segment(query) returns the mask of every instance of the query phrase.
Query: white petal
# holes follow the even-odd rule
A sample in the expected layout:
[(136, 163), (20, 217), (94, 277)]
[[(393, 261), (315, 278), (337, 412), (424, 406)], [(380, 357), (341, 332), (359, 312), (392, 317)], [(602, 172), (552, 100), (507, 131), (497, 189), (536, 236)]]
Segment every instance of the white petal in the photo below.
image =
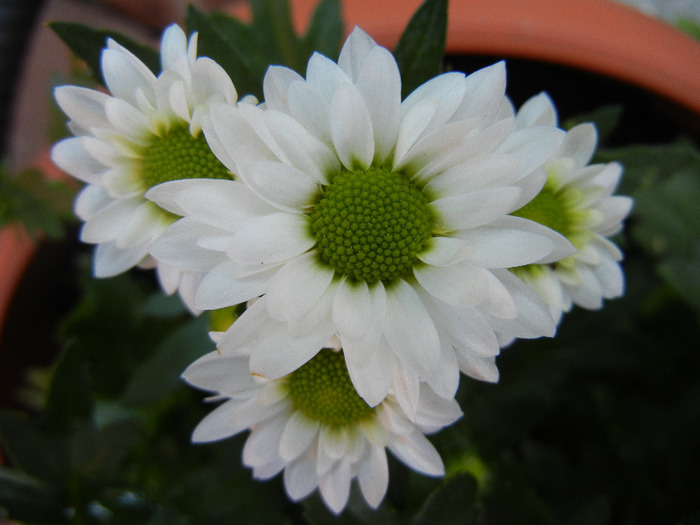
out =
[(385, 337), (395, 354), (417, 371), (428, 378), (438, 371), (438, 362), (440, 347), (438, 335), (433, 322), (417, 294), (409, 284), (402, 280), (397, 280), (387, 292), (387, 309), (385, 329)]
[(332, 269), (317, 261), (316, 255), (311, 252), (289, 261), (280, 268), (270, 283), (267, 293), (267, 299), (268, 311), (273, 318), (282, 321), (292, 321), (306, 314), (319, 300), (328, 288), (333, 278), (334, 273)]
[(301, 457), (287, 465), (284, 471), (284, 482), (287, 493), (293, 501), (298, 501), (308, 496), (318, 485), (318, 478), (316, 474), (315, 466), (311, 460), (307, 457)]
[(363, 340), (343, 340), (343, 347), (348, 373), (357, 392), (369, 406), (374, 407), (380, 404), (386, 397), (390, 389), (393, 372), (397, 365), (397, 360), (386, 343), (382, 341), (372, 345), (367, 338)]
[(433, 237), (428, 240), (425, 250), (417, 255), (421, 261), (433, 266), (448, 266), (467, 259), (473, 251), (469, 243), (458, 238), (446, 237)]
[(246, 171), (245, 181), (253, 190), (257, 194), (267, 202), (280, 209), (292, 213), (300, 213), (305, 208), (313, 204), (313, 200), (320, 187), (317, 181), (301, 170), (275, 161), (259, 161), (250, 165)]
[(414, 275), (422, 287), (433, 296), (453, 306), (462, 307), (474, 306), (486, 300), (489, 290), (487, 276), (483, 269), (464, 263), (460, 263), (449, 266), (437, 267), (427, 265), (415, 266)]
[(551, 99), (546, 93), (543, 92), (528, 99), (520, 108), (517, 113), (516, 119), (519, 128), (538, 126), (557, 126), (558, 119), (555, 107)]
[(188, 366), (181, 376), (187, 383), (198, 388), (212, 392), (218, 392), (226, 395), (230, 395), (236, 392), (253, 388), (258, 388), (248, 370), (248, 358), (243, 356), (224, 356), (215, 350), (203, 356)]
[(261, 338), (248, 346), (251, 352), (250, 367), (252, 374), (271, 379), (277, 379), (291, 373), (315, 356), (328, 340), (331, 334), (324, 331), (312, 332), (306, 335), (293, 337), (283, 323), (276, 323), (267, 327), (267, 332), (261, 334)]
[(372, 307), (369, 289), (366, 282), (362, 281), (356, 282), (352, 282), (347, 279), (343, 279), (340, 284), (334, 295), (332, 316), (334, 322), (338, 328), (339, 335), (342, 339), (346, 337), (353, 339), (361, 339), (371, 322), (372, 311)]
[(237, 277), (238, 265), (228, 260), (222, 260), (205, 274), (196, 292), (194, 305), (197, 309), (208, 310), (223, 308), (243, 303), (264, 293), (273, 275), (273, 271), (262, 272), (244, 277)]
[(466, 77), (464, 81), (465, 87), (465, 96), (455, 116), (461, 118), (481, 117), (488, 122), (495, 120), (505, 100), (506, 77), (505, 62), (502, 61), (479, 70)]
[(99, 160), (86, 149), (82, 138), (69, 138), (56, 143), (52, 149), (51, 154), (51, 159), (57, 166), (71, 175), (89, 184), (100, 184), (100, 176), (108, 167)]
[(274, 213), (247, 222), (233, 235), (230, 254), (233, 259), (244, 264), (253, 265), (262, 265), (284, 261), (303, 253), (314, 245), (316, 241), (309, 233), (308, 216), (286, 213)]
[(147, 255), (148, 243), (123, 248), (116, 246), (116, 242), (100, 243), (95, 250), (93, 265), (93, 270), (95, 277), (101, 278), (106, 277), (112, 277), (128, 270), (140, 263)]
[(346, 504), (349, 496), (351, 477), (351, 471), (349, 463), (345, 461), (339, 461), (334, 468), (321, 478), (319, 485), (320, 492), (325, 503), (333, 513), (338, 514), (342, 511)]
[(153, 242), (149, 248), (150, 253), (158, 260), (167, 262), (183, 270), (199, 272), (207, 270), (220, 262), (223, 257), (221, 253), (199, 248), (198, 241), (203, 237), (217, 233), (210, 227), (189, 218), (183, 218), (169, 226), (158, 239)]
[(255, 425), (244, 446), (243, 451), (243, 462), (246, 466), (253, 467), (268, 464), (279, 457), (278, 452), (280, 439), (288, 418), (281, 416), (266, 419)]
[(553, 251), (553, 242), (547, 237), (529, 232), (511, 229), (489, 228), (481, 228), (464, 232), (459, 237), (472, 243), (474, 251), (469, 258), (469, 262), (478, 265), (488, 268), (510, 268), (533, 263), (543, 259)]
[(417, 471), (429, 476), (443, 476), (445, 472), (443, 463), (437, 451), (424, 435), (417, 430), (408, 434), (392, 435), (388, 447), (391, 452), (400, 460), (408, 466)]
[(279, 451), (280, 457), (286, 461), (290, 462), (306, 452), (318, 434), (320, 423), (305, 416), (297, 409), (291, 416), (287, 422), (281, 437), (279, 445)]
[(431, 206), (437, 211), (437, 220), (445, 230), (455, 230), (473, 228), (480, 226), (511, 212), (518, 199), (521, 190), (516, 187), (507, 187), (482, 190), (471, 193), (442, 198), (432, 202)]
[(102, 54), (101, 63), (104, 78), (109, 91), (115, 96), (123, 99), (135, 106), (139, 107), (137, 91), (141, 91), (149, 102), (155, 101), (155, 89), (156, 77), (145, 65), (129, 52), (123, 48), (119, 49), (105, 49)]
[(383, 447), (375, 446), (370, 446), (368, 449), (368, 455), (360, 465), (358, 469), (358, 481), (363, 495), (368, 504), (373, 508), (377, 508), (383, 499), (387, 491), (389, 474), (386, 453)]
[(163, 70), (168, 69), (175, 71), (181, 76), (186, 78), (189, 73), (189, 63), (187, 53), (187, 38), (183, 30), (175, 24), (171, 24), (163, 33), (161, 44), (161, 62)]
[(303, 82), (303, 77), (291, 69), (286, 67), (271, 65), (266, 72), (263, 81), (263, 92), (265, 102), (270, 109), (272, 109), (289, 113), (288, 91), (292, 83), (299, 82)]
[(550, 127), (534, 127), (517, 130), (510, 134), (497, 150), (500, 152), (510, 153), (517, 156), (521, 172), (523, 176), (528, 174), (540, 167), (554, 154), (564, 138), (565, 134), (561, 129)]
[(109, 123), (104, 109), (106, 104), (112, 97), (99, 91), (77, 86), (60, 86), (55, 89), (54, 94), (57, 102), (63, 112), (77, 124), (82, 128), (89, 130), (93, 128), (109, 128)]
[(493, 357), (462, 355), (460, 359), (460, 369), (464, 374), (476, 379), (493, 383), (498, 382), (499, 376), (499, 372), (495, 364), (495, 361)]
[(364, 31), (360, 28), (356, 26), (347, 38), (341, 50), (338, 61), (338, 64), (353, 82), (357, 82), (361, 74), (361, 70), (366, 63), (371, 60), (370, 56), (375, 49), (379, 48), (375, 41)]
[(590, 161), (595, 149), (597, 142), (597, 133), (595, 127), (590, 123), (583, 123), (572, 128), (567, 132), (561, 147), (557, 153), (557, 158), (569, 158), (573, 159), (575, 167), (583, 167)]
[(306, 81), (308, 85), (329, 103), (339, 86), (344, 83), (350, 83), (351, 81), (347, 74), (334, 62), (321, 54), (315, 52), (308, 61), (306, 73)]
[(371, 52), (359, 73), (356, 85), (366, 104), (372, 125), (375, 144), (374, 158), (376, 163), (384, 164), (394, 147), (397, 138), (401, 109), (401, 79), (397, 64), (392, 54), (386, 49), (376, 46)]
[(268, 110), (264, 113), (265, 119), (270, 135), (277, 145), (284, 151), (285, 157), (284, 162), (303, 171), (318, 182), (327, 183), (331, 175), (339, 169), (339, 164), (335, 154), (329, 147), (293, 118), (283, 113)]
[(331, 101), (330, 110), (333, 117), (331, 124), (331, 133), (334, 145), (339, 159), (348, 170), (359, 169), (368, 169), (374, 157), (375, 149), (374, 137), (371, 119), (367, 107), (361, 94), (353, 85), (347, 83), (341, 85), (334, 94)]

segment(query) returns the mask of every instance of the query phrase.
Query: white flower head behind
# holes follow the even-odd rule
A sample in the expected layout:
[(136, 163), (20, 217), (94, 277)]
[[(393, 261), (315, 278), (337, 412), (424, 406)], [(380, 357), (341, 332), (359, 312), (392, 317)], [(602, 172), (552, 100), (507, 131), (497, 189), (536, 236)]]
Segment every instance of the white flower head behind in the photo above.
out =
[(206, 105), (213, 102), (236, 103), (237, 95), (233, 83), (223, 69), (209, 58), (197, 56), (197, 33), (188, 40), (181, 28), (172, 24), (163, 34), (161, 46), (162, 73), (156, 76), (133, 54), (110, 38), (101, 56), (102, 73), (109, 93), (76, 86), (61, 86), (54, 91), (57, 102), (70, 119), (69, 127), (75, 136), (57, 143), (52, 150), (52, 159), (64, 171), (86, 183), (75, 202), (75, 212), (85, 222), (80, 235), (83, 242), (95, 244), (94, 272), (97, 277), (114, 276), (135, 266), (150, 267), (157, 265), (158, 276), (166, 292), (173, 293), (179, 286), (185, 298), (192, 295), (187, 289), (194, 290), (193, 276), (183, 276), (180, 270), (165, 264), (158, 264), (148, 253), (148, 246), (177, 217), (143, 198), (148, 189), (162, 182), (184, 178), (232, 178), (229, 170), (213, 155), (202, 134), (201, 117)]
[(317, 489), (328, 508), (336, 514), (342, 512), (348, 500), (352, 481), (356, 478), (363, 497), (372, 508), (378, 507), (386, 494), (389, 478), (386, 449), (412, 469), (430, 476), (444, 476), (444, 466), (439, 454), (424, 434), (436, 432), (457, 420), (462, 414), (456, 401), (444, 399), (422, 384), (417, 405), (409, 409), (414, 415), (409, 417), (404, 407), (409, 402), (393, 391), (382, 403), (372, 409), (359, 397), (350, 381), (342, 353), (334, 348), (324, 348), (304, 365), (287, 376), (272, 380), (250, 375), (247, 355), (223, 355), (215, 350), (191, 364), (182, 376), (192, 386), (215, 393), (213, 401), (226, 401), (200, 421), (193, 435), (193, 442), (210, 442), (226, 438), (251, 429), (243, 450), (243, 460), (257, 479), (270, 479), (283, 470), (284, 484), (289, 497), (297, 502)]
[[(585, 123), (571, 128), (567, 133), (558, 151), (542, 166), (547, 174), (547, 182), (539, 195), (514, 214), (536, 221), (557, 231), (569, 239), (578, 251), (564, 259), (550, 264), (536, 264), (513, 269), (514, 273), (529, 284), (543, 297), (556, 321), (575, 304), (587, 309), (600, 309), (604, 300), (621, 296), (624, 288), (624, 276), (619, 263), (622, 259), (622, 253), (609, 237), (622, 230), (622, 222), (632, 209), (632, 198), (613, 195), (622, 174), (622, 167), (619, 163), (589, 164), (596, 148), (597, 134), (593, 124)], [(528, 100), (517, 114), (518, 125), (526, 127), (536, 123), (544, 125), (558, 125), (555, 107), (547, 95), (541, 94)]]
[(540, 224), (508, 214), (522, 207), (539, 192), (547, 177), (539, 168), (557, 149), (565, 133), (551, 125), (517, 129), (513, 110), (505, 95), (505, 68), (502, 62), (468, 75), (447, 72), (426, 83), (401, 102), (401, 78), (393, 55), (356, 27), (343, 46), (338, 64), (317, 53), (309, 60), (306, 79), (286, 67), (270, 67), (264, 79), (265, 107), (218, 104), (204, 117), (203, 130), (214, 153), (241, 181), (175, 181), (152, 189), (146, 197), (181, 217), (151, 248), (157, 259), (205, 273), (195, 295), (196, 308), (216, 309), (264, 296), (235, 322), (218, 344), (227, 351), (245, 344), (251, 351), (251, 372), (274, 380), (302, 367), (332, 335), (339, 337), (353, 384), (364, 400), (374, 407), (386, 397), (396, 368), (411, 376), (414, 385), (423, 380), (443, 398), (454, 397), (460, 372), (494, 382), (498, 376), (493, 357), (499, 352), (498, 336), (535, 337), (553, 334), (556, 326), (539, 296), (506, 269), (516, 266), (557, 261), (574, 250), (565, 238)]

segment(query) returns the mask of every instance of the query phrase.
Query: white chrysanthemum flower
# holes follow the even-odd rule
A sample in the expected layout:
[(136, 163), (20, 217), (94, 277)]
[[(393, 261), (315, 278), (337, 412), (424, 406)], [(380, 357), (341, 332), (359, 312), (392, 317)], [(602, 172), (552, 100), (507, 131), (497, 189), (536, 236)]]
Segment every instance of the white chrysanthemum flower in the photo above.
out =
[[(197, 35), (193, 34), (188, 42), (183, 30), (173, 24), (164, 32), (161, 47), (162, 73), (156, 77), (139, 59), (110, 38), (102, 55), (101, 64), (106, 86), (111, 94), (76, 86), (61, 86), (54, 91), (57, 102), (70, 119), (69, 127), (75, 136), (57, 143), (52, 152), (53, 161), (66, 172), (86, 183), (75, 203), (76, 214), (85, 222), (80, 240), (97, 245), (94, 258), (94, 274), (99, 277), (113, 276), (136, 266), (151, 267), (157, 264), (148, 253), (148, 246), (176, 217), (143, 197), (148, 189), (162, 182), (184, 178), (231, 178), (229, 170), (217, 160), (207, 145), (201, 129), (201, 115), (207, 104), (214, 102), (236, 103), (237, 95), (233, 83), (223, 69), (211, 59), (196, 56)], [(182, 290), (194, 289), (197, 282), (195, 276), (181, 276), (180, 270), (166, 264), (158, 264), (158, 273), (164, 288), (171, 293), (180, 286)]]
[(220, 344), (223, 349), (245, 344), (252, 348), (251, 371), (268, 378), (280, 378), (307, 362), (332, 335), (340, 338), (354, 386), (372, 407), (385, 398), (395, 368), (417, 376), (446, 399), (455, 395), (460, 372), (489, 381), (498, 378), (493, 356), (500, 352), (496, 332), (520, 338), (554, 334), (555, 326), (539, 296), (506, 269), (532, 263), (557, 261), (574, 250), (562, 236), (536, 223), (510, 215), (538, 193), (547, 177), (538, 168), (557, 148), (565, 133), (552, 125), (516, 129), (514, 112), (505, 95), (505, 68), (502, 62), (466, 77), (460, 73), (442, 74), (420, 87), (402, 102), (400, 73), (392, 54), (356, 28), (342, 49), (338, 64), (316, 53), (308, 63), (306, 79), (284, 67), (270, 67), (264, 81), (265, 107), (214, 105), (202, 124), (213, 151), (241, 181), (175, 181), (151, 190), (147, 197), (181, 217), (151, 249), (157, 258), (205, 275), (194, 298), (197, 309), (214, 309), (265, 296), (240, 317)]
[[(577, 249), (576, 253), (553, 264), (536, 264), (513, 269), (514, 273), (531, 285), (546, 301), (554, 318), (558, 322), (563, 312), (570, 311), (572, 303), (588, 309), (602, 308), (603, 300), (618, 297), (623, 294), (624, 279), (620, 264), (623, 255), (609, 237), (621, 231), (623, 221), (632, 209), (632, 198), (613, 195), (622, 174), (622, 167), (619, 163), (589, 164), (596, 147), (597, 135), (593, 124), (579, 124), (568, 131), (558, 151), (542, 166), (547, 174), (547, 181), (542, 190), (533, 200), (514, 214), (536, 221), (557, 231), (569, 239)], [(526, 127), (534, 125), (557, 125), (556, 109), (547, 95), (541, 93), (524, 104), (517, 115), (518, 125)]]
[(387, 449), (410, 468), (430, 476), (444, 476), (444, 466), (439, 454), (424, 434), (435, 432), (457, 420), (462, 414), (456, 401), (442, 398), (423, 385), (410, 418), (402, 406), (409, 402), (393, 392), (376, 407), (370, 407), (356, 393), (349, 378), (342, 352), (327, 347), (289, 376), (272, 380), (250, 375), (247, 356), (211, 352), (190, 365), (182, 377), (193, 386), (216, 394), (212, 400), (227, 400), (204, 418), (193, 432), (193, 442), (209, 442), (229, 437), (246, 430), (251, 429), (243, 450), (243, 461), (257, 479), (269, 479), (284, 470), (284, 485), (289, 496), (294, 502), (305, 498), (318, 488), (325, 503), (336, 514), (341, 512), (347, 503), (352, 480), (357, 479), (362, 494), (369, 505), (375, 509), (384, 498), (388, 484)]

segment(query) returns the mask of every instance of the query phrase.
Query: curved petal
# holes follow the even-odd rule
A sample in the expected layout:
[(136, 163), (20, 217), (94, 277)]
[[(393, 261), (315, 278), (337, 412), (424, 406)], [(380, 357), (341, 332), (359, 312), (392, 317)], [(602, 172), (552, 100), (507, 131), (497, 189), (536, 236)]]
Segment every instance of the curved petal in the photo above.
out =
[(360, 71), (356, 81), (356, 86), (366, 104), (372, 125), (375, 146), (374, 159), (377, 164), (384, 164), (393, 150), (397, 139), (401, 110), (401, 79), (397, 64), (392, 54), (386, 49), (376, 46), (370, 53)]
[(435, 326), (428, 312), (413, 288), (406, 281), (398, 280), (387, 291), (385, 330), (385, 336), (394, 353), (425, 377), (429, 377), (438, 372), (438, 365), (440, 350), (440, 343)]
[(334, 273), (332, 269), (317, 261), (314, 253), (308, 253), (287, 262), (277, 271), (268, 288), (266, 298), (268, 310), (271, 316), (278, 320), (288, 322), (303, 316), (316, 304), (330, 286)]
[(367, 456), (360, 464), (357, 475), (360, 488), (365, 499), (372, 508), (377, 508), (387, 493), (389, 474), (386, 453), (383, 447), (373, 445), (368, 448)]
[(308, 206), (313, 205), (313, 200), (320, 188), (320, 184), (305, 172), (297, 168), (273, 161), (259, 161), (250, 165), (247, 171), (246, 182), (262, 198), (277, 208), (292, 213), (300, 213)]
[(410, 433), (398, 435), (392, 434), (387, 448), (400, 460), (408, 466), (417, 471), (429, 476), (440, 476), (444, 475), (444, 466), (439, 454), (427, 438), (419, 431), (414, 431)]
[(291, 461), (297, 458), (307, 451), (318, 434), (320, 423), (305, 416), (298, 410), (292, 414), (287, 423), (280, 439), (279, 448), (280, 457), (286, 461)]
[(414, 275), (421, 286), (434, 297), (448, 304), (459, 307), (465, 307), (476, 306), (487, 299), (489, 290), (488, 281), (488, 274), (482, 269), (467, 263), (458, 263), (450, 266), (438, 267), (423, 265), (414, 267)]
[(203, 310), (213, 310), (243, 303), (264, 293), (274, 273), (274, 269), (241, 278), (237, 276), (238, 265), (228, 260), (223, 260), (205, 274), (196, 291), (194, 304), (195, 308)]
[(437, 221), (445, 231), (473, 228), (486, 224), (513, 211), (514, 206), (518, 199), (521, 190), (516, 187), (507, 187), (482, 190), (470, 193), (445, 197), (434, 201), (430, 204), (436, 211)]
[(352, 85), (344, 82), (336, 91), (331, 99), (330, 108), (332, 117), (331, 124), (331, 134), (338, 157), (344, 166), (349, 170), (369, 168), (374, 157), (375, 151), (375, 144), (372, 124), (367, 106), (360, 92)]
[(305, 252), (315, 244), (316, 240), (309, 233), (308, 216), (285, 213), (274, 213), (246, 222), (233, 236), (229, 255), (233, 260), (249, 265), (257, 266), (280, 262), (290, 259)]

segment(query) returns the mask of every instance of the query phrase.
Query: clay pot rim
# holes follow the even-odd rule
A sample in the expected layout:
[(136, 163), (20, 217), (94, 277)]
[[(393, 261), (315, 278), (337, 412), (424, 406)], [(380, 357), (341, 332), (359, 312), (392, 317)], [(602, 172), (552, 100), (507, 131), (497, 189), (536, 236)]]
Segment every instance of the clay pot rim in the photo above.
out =
[[(700, 115), (700, 43), (669, 24), (630, 7), (610, 0), (493, 0), (482, 2), (470, 0), (450, 0), (447, 41), (447, 54), (489, 55), (539, 60), (586, 70), (627, 82), (667, 98)], [(347, 32), (357, 25), (369, 33), (378, 43), (391, 49), (396, 45), (399, 35), (423, 0), (345, 0), (342, 6)], [(305, 31), (318, 0), (290, 0), (296, 28), (301, 34)], [(238, 5), (228, 12), (244, 19), (250, 18), (248, 5)]]

